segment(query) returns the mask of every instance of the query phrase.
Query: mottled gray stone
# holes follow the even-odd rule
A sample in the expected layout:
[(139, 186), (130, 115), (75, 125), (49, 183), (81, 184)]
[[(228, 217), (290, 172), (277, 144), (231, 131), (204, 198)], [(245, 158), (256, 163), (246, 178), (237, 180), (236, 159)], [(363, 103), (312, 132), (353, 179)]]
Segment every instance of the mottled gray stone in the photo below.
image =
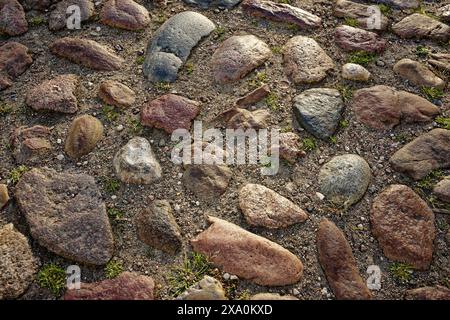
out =
[(192, 5), (196, 5), (203, 9), (211, 8), (212, 7), (231, 8), (235, 6), (241, 2), (243, 0), (182, 0), (186, 3)]

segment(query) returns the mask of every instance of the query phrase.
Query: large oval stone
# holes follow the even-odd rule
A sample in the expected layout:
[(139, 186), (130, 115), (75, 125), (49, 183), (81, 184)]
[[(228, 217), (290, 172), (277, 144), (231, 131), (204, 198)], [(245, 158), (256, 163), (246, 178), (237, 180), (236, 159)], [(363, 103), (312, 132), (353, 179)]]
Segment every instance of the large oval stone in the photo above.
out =
[(74, 119), (69, 130), (65, 145), (65, 150), (68, 155), (73, 158), (78, 158), (91, 152), (102, 138), (103, 136), (103, 126), (101, 122), (96, 118), (92, 116), (88, 115), (84, 115)]
[(140, 30), (145, 28), (150, 22), (150, 15), (145, 7), (137, 3), (132, 0), (109, 0), (103, 7), (100, 13), (100, 21), (105, 24), (114, 27), (129, 30)]

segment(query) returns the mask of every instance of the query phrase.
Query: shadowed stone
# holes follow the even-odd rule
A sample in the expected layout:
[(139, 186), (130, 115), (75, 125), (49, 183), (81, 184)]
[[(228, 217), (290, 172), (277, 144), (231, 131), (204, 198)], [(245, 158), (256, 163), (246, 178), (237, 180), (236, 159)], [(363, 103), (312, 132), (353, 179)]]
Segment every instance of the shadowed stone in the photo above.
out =
[(432, 53), (430, 54), (430, 58), (428, 61), (430, 64), (438, 68), (448, 71), (450, 71), (450, 54), (440, 53)]
[(269, 85), (265, 84), (250, 92), (236, 101), (236, 105), (242, 107), (244, 107), (252, 105), (257, 103), (268, 96), (270, 94), (270, 90)]
[(279, 245), (267, 239), (249, 232), (236, 225), (221, 219), (213, 217), (207, 217), (211, 225), (204, 231), (190, 241), (195, 251), (206, 255), (212, 263), (227, 272), (238, 276), (243, 279), (247, 279), (257, 284), (267, 286), (280, 286), (293, 284), (299, 281), (302, 275), (303, 269), (302, 262), (293, 254)]
[(57, 3), (55, 9), (50, 13), (49, 20), (49, 29), (54, 31), (63, 29), (67, 27), (68, 18), (71, 14), (66, 13), (71, 11), (67, 9), (72, 6), (77, 6), (80, 10), (80, 22), (84, 22), (90, 19), (94, 15), (95, 11), (94, 4), (92, 0), (65, 0)]
[(435, 236), (434, 215), (432, 211), (424, 201), (411, 189), (404, 185), (390, 185), (377, 196), (373, 202), (370, 214), (370, 218), (372, 227), (372, 232), (377, 239), (384, 253), (389, 259), (409, 264), (415, 268), (422, 270), (428, 269), (431, 262), (433, 251), (433, 243)]
[(16, 161), (21, 164), (31, 161), (39, 160), (40, 157), (50, 152), (52, 148), (50, 143), (51, 129), (47, 127), (38, 125), (31, 127), (22, 126), (14, 130), (14, 131), (10, 138), (10, 142), (13, 155)]
[(192, 192), (201, 199), (207, 201), (217, 200), (217, 198), (225, 192), (232, 177), (232, 171), (225, 165), (188, 165), (183, 175), (183, 182), (186, 188)]
[(205, 9), (213, 7), (227, 8), (229, 9), (235, 6), (241, 2), (241, 0), (182, 0), (186, 3), (192, 5), (196, 5), (202, 8), (203, 9)]
[(382, 3), (383, 3), (394, 6), (399, 8), (406, 9), (418, 8), (420, 4), (420, 1), (418, 0), (377, 0), (377, 2)]
[(92, 265), (102, 265), (108, 262), (112, 256), (114, 247), (113, 237), (106, 210), (102, 197), (93, 177), (85, 174), (57, 173), (54, 169), (43, 168), (39, 169), (35, 168), (23, 175), (16, 187), (15, 195), (21, 211), (24, 215), (29, 226), (32, 237), (50, 251), (67, 259), (77, 262)]
[(450, 203), (450, 177), (447, 177), (438, 183), (437, 183), (433, 190), (433, 192), (440, 200), (445, 202)]
[(19, 76), (24, 73), (33, 62), (32, 58), (27, 47), (19, 43), (15, 42), (8, 42), (1, 46), (0, 47), (0, 90), (4, 89), (11, 86), (13, 81)]
[(17, 36), (27, 32), (28, 30), (28, 24), (26, 18), (25, 13), (21, 4), (16, 0), (2, 0), (0, 3), (0, 34), (5, 34), (11, 36)]
[(433, 287), (430, 286), (418, 288), (406, 291), (405, 298), (407, 300), (450, 300), (450, 290), (443, 286), (437, 285)]
[(144, 75), (152, 82), (175, 82), (179, 68), (187, 61), (191, 51), (200, 41), (203, 38), (210, 34), (215, 28), (214, 23), (204, 16), (198, 13), (190, 11), (179, 13), (169, 19), (157, 30), (155, 35), (149, 44), (143, 68)]

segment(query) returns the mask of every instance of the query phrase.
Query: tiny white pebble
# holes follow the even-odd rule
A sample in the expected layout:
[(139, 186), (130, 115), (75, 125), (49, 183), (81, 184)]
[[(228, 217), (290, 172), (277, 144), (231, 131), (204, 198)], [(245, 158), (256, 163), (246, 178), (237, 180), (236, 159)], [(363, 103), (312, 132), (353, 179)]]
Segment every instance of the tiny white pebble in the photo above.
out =
[(199, 203), (201, 202), (197, 201), (194, 203), (198, 206), (201, 204)]
[(62, 142), (62, 141), (59, 137), (57, 140), (57, 144), (61, 144)]
[(230, 274), (229, 273), (225, 273), (224, 272), (223, 277), (225, 280), (229, 280), (230, 278)]
[(238, 277), (235, 275), (230, 275), (230, 280), (238, 280)]
[(97, 26), (96, 29), (97, 32), (100, 32), (101, 31), (101, 27), (99, 26)]
[(318, 192), (316, 192), (316, 196), (320, 199), (318, 200), (323, 200), (325, 197), (322, 193)]
[(117, 196), (116, 195), (112, 195), (111, 198), (113, 200), (117, 199)]
[(181, 209), (180, 205), (176, 204), (175, 205), (174, 207), (175, 211), (179, 211)]
[(57, 160), (62, 161), (64, 159), (64, 155), (62, 154), (58, 154), (60, 155), (57, 155), (56, 159), (57, 157)]
[(116, 128), (117, 131), (122, 131), (124, 128), (124, 126), (120, 124), (120, 126), (119, 124)]

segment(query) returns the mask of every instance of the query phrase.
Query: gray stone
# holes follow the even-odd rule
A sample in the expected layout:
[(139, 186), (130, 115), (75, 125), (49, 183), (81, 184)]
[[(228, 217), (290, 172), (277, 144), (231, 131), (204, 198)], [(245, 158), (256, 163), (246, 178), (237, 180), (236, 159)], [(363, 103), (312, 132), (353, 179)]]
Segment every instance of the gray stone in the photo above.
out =
[(344, 154), (346, 155), (337, 156), (333, 158), (321, 168), (319, 175), (320, 192), (325, 195), (325, 197), (333, 203), (347, 207), (359, 201), (363, 196), (371, 180), (371, 171), (369, 165), (364, 159), (357, 155), (351, 154)]
[(338, 126), (344, 106), (343, 100), (338, 90), (325, 88), (315, 88), (304, 91), (294, 98), (294, 111), (297, 121), (309, 132), (318, 138), (322, 139), (326, 139), (333, 135)]
[(49, 153), (52, 148), (50, 143), (51, 131), (50, 127), (40, 126), (39, 125), (31, 127), (22, 126), (14, 130), (10, 138), (10, 142), (13, 155), (16, 161), (21, 164), (28, 162), (38, 162), (41, 157)]
[(70, 17), (72, 13), (68, 14), (67, 12), (69, 7), (74, 5), (79, 7), (80, 11), (80, 22), (84, 22), (90, 19), (94, 14), (95, 9), (94, 4), (92, 0), (65, 0), (57, 3), (55, 9), (50, 13), (49, 20), (49, 30), (60, 30), (67, 27), (68, 17)]
[(162, 176), (162, 172), (161, 167), (155, 156), (150, 144), (147, 139), (140, 137), (134, 137), (124, 146), (116, 154), (113, 162), (116, 173), (120, 180), (126, 183), (137, 184), (149, 184), (161, 178)]
[(430, 53), (430, 58), (428, 61), (430, 64), (438, 68), (448, 71), (450, 71), (450, 54), (442, 53), (432, 53), (431, 55)]
[(297, 36), (290, 39), (284, 47), (284, 69), (286, 74), (291, 77), (296, 84), (318, 82), (322, 80), (327, 76), (327, 72), (336, 67), (333, 61), (314, 39), (302, 36)]
[(174, 82), (177, 77), (178, 70), (187, 60), (193, 47), (197, 45), (202, 38), (210, 34), (215, 28), (214, 23), (204, 16), (195, 12), (187, 11), (175, 15), (165, 22), (157, 31), (148, 47), (145, 61), (143, 67), (143, 73), (151, 82)]
[(419, 180), (425, 177), (436, 169), (444, 169), (450, 167), (450, 130), (442, 129), (434, 129), (420, 136), (409, 143), (399, 150), (391, 157), (389, 161), (395, 170), (406, 174), (415, 180)]
[(192, 5), (196, 5), (204, 9), (215, 7), (227, 8), (229, 9), (235, 6), (241, 2), (243, 0), (182, 0), (186, 3)]
[(348, 63), (342, 66), (342, 77), (345, 79), (355, 81), (364, 81), (364, 82), (369, 80), (371, 76), (371, 74), (367, 69), (362, 66), (358, 64), (350, 63)]
[(166, 200), (155, 200), (145, 209), (134, 216), (134, 223), (136, 226), (139, 239), (148, 245), (171, 254), (175, 254), (182, 246), (181, 234), (180, 229), (173, 215), (170, 203)]
[(175, 300), (227, 300), (222, 284), (217, 280), (211, 276), (205, 275), (202, 280), (201, 280), (189, 288), (179, 296)]
[(440, 200), (445, 202), (450, 203), (450, 177), (448, 177), (437, 183), (433, 190), (433, 192)]
[(13, 224), (8, 224), (0, 228), (0, 300), (9, 299), (14, 299), (20, 296), (25, 291), (35, 278), (35, 275), (38, 269), (38, 261), (33, 254), (30, 246), (26, 237), (15, 229)]
[(390, 5), (403, 9), (409, 9), (418, 8), (420, 4), (420, 1), (418, 0), (377, 0), (376, 2), (382, 3)]
[(395, 34), (396, 34), (402, 38), (422, 38), (446, 42), (450, 39), (450, 26), (443, 23), (426, 15), (415, 13), (406, 17), (402, 20), (391, 27)]
[(5, 34), (11, 36), (17, 36), (27, 32), (28, 30), (28, 24), (26, 18), (25, 13), (21, 4), (16, 0), (2, 0), (0, 3), (0, 34)]
[(241, 36), (233, 36), (224, 41), (213, 54), (211, 62), (215, 81), (219, 83), (231, 83), (240, 80), (253, 70), (262, 64), (272, 56), (272, 52), (266, 43), (265, 43), (253, 35), (245, 35)]
[(372, 18), (375, 12), (375, 11), (371, 9), (371, 6), (351, 1), (343, 0), (337, 0), (334, 6), (334, 15), (338, 17), (345, 18), (349, 18), (354, 19), (358, 21), (358, 26), (365, 29), (385, 30), (387, 28), (389, 21), (385, 15), (381, 13), (381, 18), (379, 21), (379, 23)]
[(438, 15), (442, 21), (450, 22), (450, 4), (448, 4), (438, 9)]
[(188, 165), (183, 175), (183, 180), (185, 187), (201, 199), (207, 201), (217, 201), (218, 197), (225, 192), (231, 179), (232, 171), (225, 165)]
[(54, 253), (70, 260), (91, 265), (102, 265), (108, 262), (112, 256), (114, 248), (113, 236), (101, 193), (95, 182), (94, 177), (84, 174), (57, 173), (54, 169), (43, 168), (39, 169), (35, 168), (23, 175), (16, 187), (15, 195), (21, 211), (24, 215), (29, 226), (31, 235), (42, 246)]

